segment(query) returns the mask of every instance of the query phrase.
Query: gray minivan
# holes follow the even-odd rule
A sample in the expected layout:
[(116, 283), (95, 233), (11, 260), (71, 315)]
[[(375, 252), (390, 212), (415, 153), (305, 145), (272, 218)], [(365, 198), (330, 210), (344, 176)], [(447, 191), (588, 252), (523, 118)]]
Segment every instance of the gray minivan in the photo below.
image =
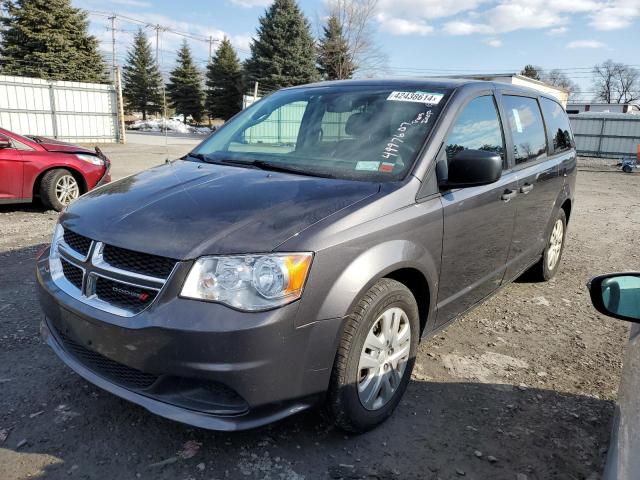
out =
[(568, 117), (556, 99), (536, 91), (505, 84), (466, 80), (372, 80), (321, 83), (280, 90), (241, 112), (182, 159), (131, 176), (83, 195), (62, 213), (50, 246), (37, 261), (38, 294), (45, 316), (41, 334), (65, 364), (92, 383), (164, 417), (210, 429), (233, 430), (257, 427), (321, 403), (338, 426), (351, 431), (370, 430), (392, 414), (409, 382), (419, 340), (432, 334), (528, 270), (541, 280), (549, 280), (558, 270), (575, 191), (576, 153)]

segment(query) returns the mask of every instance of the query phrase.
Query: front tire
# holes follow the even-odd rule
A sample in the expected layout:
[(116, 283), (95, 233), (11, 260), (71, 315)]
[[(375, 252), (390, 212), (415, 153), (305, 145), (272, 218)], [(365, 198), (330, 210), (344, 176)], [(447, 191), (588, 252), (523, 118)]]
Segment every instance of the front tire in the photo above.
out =
[(378, 281), (362, 298), (347, 321), (334, 364), (326, 406), (329, 416), (336, 425), (345, 430), (357, 433), (369, 430), (383, 422), (393, 413), (407, 387), (413, 367), (420, 334), (418, 308), (414, 297), (408, 288), (395, 280), (385, 278)]
[(67, 206), (74, 200), (80, 196), (80, 187), (77, 180), (69, 170), (63, 169), (55, 169), (47, 172), (42, 178), (39, 191), (41, 200), (44, 206), (49, 209), (60, 211)]

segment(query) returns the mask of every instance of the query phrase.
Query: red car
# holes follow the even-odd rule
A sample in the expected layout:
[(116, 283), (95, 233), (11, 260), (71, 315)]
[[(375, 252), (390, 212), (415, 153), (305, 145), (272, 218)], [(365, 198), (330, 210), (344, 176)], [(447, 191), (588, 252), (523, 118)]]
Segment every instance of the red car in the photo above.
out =
[(95, 151), (81, 147), (51, 139), (33, 136), (25, 137), (0, 128), (0, 204), (30, 202), (38, 196), (45, 207), (60, 211), (80, 195), (111, 180), (109, 173), (110, 162), (96, 146)]

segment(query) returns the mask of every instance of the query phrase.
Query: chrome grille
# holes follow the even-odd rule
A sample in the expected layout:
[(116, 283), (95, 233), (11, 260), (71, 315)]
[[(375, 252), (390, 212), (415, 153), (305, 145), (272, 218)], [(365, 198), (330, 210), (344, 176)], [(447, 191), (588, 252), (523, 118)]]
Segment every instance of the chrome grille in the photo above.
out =
[(103, 258), (105, 262), (115, 267), (137, 273), (165, 279), (168, 277), (176, 263), (176, 260), (164, 257), (148, 254), (133, 251), (111, 245), (105, 245), (103, 252)]
[(69, 230), (65, 230), (53, 247), (50, 256), (50, 267), (53, 280), (65, 292), (84, 303), (120, 316), (128, 317), (138, 314), (153, 302), (177, 265), (177, 260), (120, 248), (87, 238)]
[(83, 276), (83, 270), (76, 266), (63, 259), (61, 259), (63, 273), (66, 279), (79, 290), (83, 289), (82, 288)]
[(91, 239), (80, 235), (70, 230), (65, 230), (63, 237), (65, 244), (73, 250), (81, 255), (86, 258), (89, 252), (91, 245)]
[(134, 311), (138, 311), (147, 307), (156, 297), (158, 291), (149, 291), (149, 289), (141, 288), (137, 286), (129, 285), (103, 277), (96, 278), (95, 292), (96, 296), (104, 301), (122, 308)]

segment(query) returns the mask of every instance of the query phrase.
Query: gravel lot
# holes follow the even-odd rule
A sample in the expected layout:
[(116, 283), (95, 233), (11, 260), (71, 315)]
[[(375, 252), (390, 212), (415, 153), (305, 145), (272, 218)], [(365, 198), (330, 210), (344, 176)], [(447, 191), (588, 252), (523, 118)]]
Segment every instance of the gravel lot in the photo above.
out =
[[(34, 256), (49, 240), (57, 215), (34, 206), (0, 206), (0, 445), (0, 478), (4, 480), (28, 478), (304, 479), (327, 478), (406, 479), (597, 479), (603, 466), (628, 327), (624, 323), (600, 316), (590, 306), (584, 283), (594, 274), (615, 270), (640, 269), (639, 249), (626, 248), (640, 237), (640, 175), (580, 171), (576, 204), (570, 223), (568, 243), (559, 275), (553, 282), (541, 284), (518, 281), (420, 347), (414, 378), (400, 407), (386, 424), (362, 436), (349, 436), (329, 426), (313, 410), (257, 431), (227, 434), (198, 430), (162, 419), (90, 385), (66, 368), (38, 338), (38, 325), (41, 317), (34, 290)], [(129, 135), (130, 145), (103, 148), (114, 161), (113, 174), (116, 179), (165, 160), (164, 139), (148, 135)], [(169, 140), (169, 158), (185, 153), (197, 140), (172, 136)]]

